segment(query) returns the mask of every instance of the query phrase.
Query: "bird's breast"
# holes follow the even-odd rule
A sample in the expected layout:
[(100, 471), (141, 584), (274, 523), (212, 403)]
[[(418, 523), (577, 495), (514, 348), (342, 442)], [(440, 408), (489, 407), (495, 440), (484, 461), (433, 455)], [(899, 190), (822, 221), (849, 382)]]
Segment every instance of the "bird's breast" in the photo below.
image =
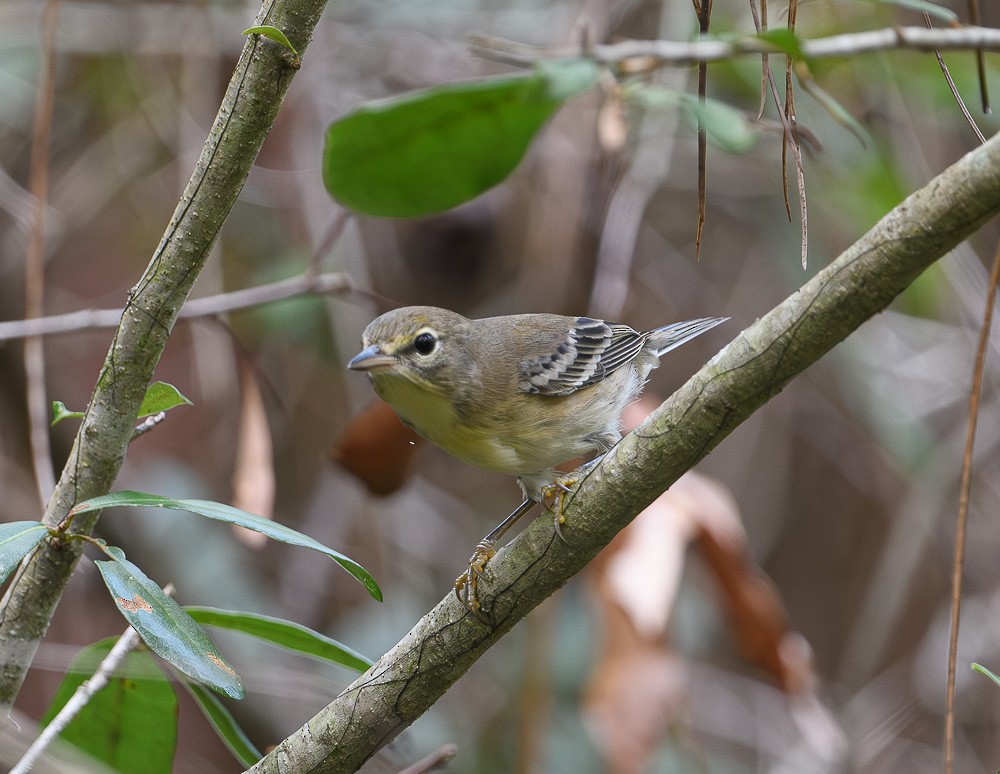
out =
[(405, 423), (423, 437), (459, 459), (482, 468), (515, 475), (524, 471), (525, 462), (516, 449), (502, 442), (496, 434), (481, 426), (470, 424), (456, 408), (452, 400), (440, 393), (403, 379), (373, 374), (373, 386), (379, 396), (390, 405)]

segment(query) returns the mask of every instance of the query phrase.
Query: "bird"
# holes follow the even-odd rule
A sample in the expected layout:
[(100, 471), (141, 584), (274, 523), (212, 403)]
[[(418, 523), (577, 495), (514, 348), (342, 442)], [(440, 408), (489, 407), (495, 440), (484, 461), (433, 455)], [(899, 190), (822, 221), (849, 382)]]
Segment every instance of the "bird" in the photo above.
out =
[(362, 333), (362, 350), (349, 361), (348, 369), (367, 373), (377, 395), (392, 407), (404, 423), (432, 443), (465, 462), (489, 470), (516, 476), (525, 497), (524, 502), (478, 545), (466, 572), (455, 582), (458, 599), (482, 620), (477, 587), (498, 540), (535, 504), (567, 487), (554, 468), (572, 459), (606, 452), (622, 438), (620, 419), (623, 409), (638, 398), (652, 369), (658, 366), (661, 356), (728, 320), (728, 316), (696, 318), (643, 331), (598, 319), (541, 313), (470, 319), (452, 311), (430, 306), (409, 306), (386, 312), (372, 321)]

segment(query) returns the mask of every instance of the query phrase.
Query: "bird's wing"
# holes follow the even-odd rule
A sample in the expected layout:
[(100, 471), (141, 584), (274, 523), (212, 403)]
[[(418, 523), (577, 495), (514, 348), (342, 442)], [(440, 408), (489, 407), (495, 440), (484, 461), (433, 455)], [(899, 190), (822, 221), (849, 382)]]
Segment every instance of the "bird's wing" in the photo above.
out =
[(568, 329), (565, 337), (550, 354), (529, 359), (521, 364), (522, 376), (520, 387), (524, 392), (554, 396), (568, 395), (582, 388), (600, 381), (617, 369), (633, 360), (641, 351), (648, 334), (638, 332), (628, 326), (610, 324), (603, 321), (579, 316)]

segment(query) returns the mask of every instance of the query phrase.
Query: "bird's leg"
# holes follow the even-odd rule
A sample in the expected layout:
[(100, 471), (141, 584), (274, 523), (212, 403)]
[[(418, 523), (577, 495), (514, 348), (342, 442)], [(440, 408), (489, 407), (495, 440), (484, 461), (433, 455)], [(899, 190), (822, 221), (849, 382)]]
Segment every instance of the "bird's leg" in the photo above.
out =
[(482, 611), (478, 596), (478, 582), (485, 574), (487, 564), (496, 553), (496, 545), (517, 521), (538, 502), (528, 497), (507, 517), (480, 541), (469, 561), (468, 569), (455, 581), (455, 594), (460, 603), (476, 616), (482, 623), (491, 624)]
[(560, 539), (567, 543), (561, 529), (566, 520), (564, 512), (566, 494), (572, 491), (572, 488), (585, 478), (602, 459), (605, 455), (601, 455), (585, 463), (574, 470), (557, 478), (550, 484), (542, 488), (542, 501), (546, 508), (554, 515), (554, 528)]

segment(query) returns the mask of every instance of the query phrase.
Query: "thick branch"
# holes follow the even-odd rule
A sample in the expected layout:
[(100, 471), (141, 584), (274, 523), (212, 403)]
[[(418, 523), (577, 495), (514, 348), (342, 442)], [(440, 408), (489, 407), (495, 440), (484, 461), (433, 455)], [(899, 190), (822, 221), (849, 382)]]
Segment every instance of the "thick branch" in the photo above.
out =
[[(784, 50), (760, 38), (751, 36), (734, 40), (671, 41), (667, 40), (631, 40), (613, 44), (594, 44), (584, 52), (577, 47), (540, 48), (504, 40), (481, 37), (472, 39), (472, 50), (485, 57), (519, 65), (532, 65), (543, 59), (579, 57), (583, 54), (605, 64), (615, 64), (631, 58), (649, 58), (659, 63), (684, 65), (696, 62), (714, 62), (743, 55), (784, 54)], [(920, 27), (901, 27), (841, 34), (823, 38), (800, 41), (800, 49), (804, 57), (814, 59), (849, 56), (878, 51), (907, 49), (920, 51), (973, 50), (1000, 51), (1000, 30), (986, 27), (970, 27), (939, 29)]]
[[(137, 414), (144, 392), (179, 313), (220, 229), (246, 179), (294, 73), (285, 49), (254, 35), (247, 40), (202, 154), (168, 227), (143, 277), (133, 288), (69, 458), (43, 518), (48, 525), (58, 524), (76, 501), (108, 492), (117, 475), (134, 428)], [(80, 541), (46, 543), (20, 568), (0, 607), (0, 704), (11, 705), (80, 552)], [(281, 28), (300, 52), (305, 50), (326, 0), (266, 0), (255, 22)], [(96, 519), (73, 522), (76, 530), (91, 531)]]
[(482, 598), (485, 610), (497, 623), (491, 628), (481, 623), (449, 594), (402, 640), (315, 717), (249, 771), (261, 773), (351, 772), (426, 710), (504, 633), (588, 562), (643, 509), (793, 378), (889, 303), (928, 266), (970, 235), (1000, 209), (1000, 135), (971, 153), (908, 198), (815, 278), (744, 332), (607, 455), (567, 500), (567, 522), (561, 529), (568, 543), (558, 540), (549, 514), (537, 519), (490, 563), (490, 581)]

